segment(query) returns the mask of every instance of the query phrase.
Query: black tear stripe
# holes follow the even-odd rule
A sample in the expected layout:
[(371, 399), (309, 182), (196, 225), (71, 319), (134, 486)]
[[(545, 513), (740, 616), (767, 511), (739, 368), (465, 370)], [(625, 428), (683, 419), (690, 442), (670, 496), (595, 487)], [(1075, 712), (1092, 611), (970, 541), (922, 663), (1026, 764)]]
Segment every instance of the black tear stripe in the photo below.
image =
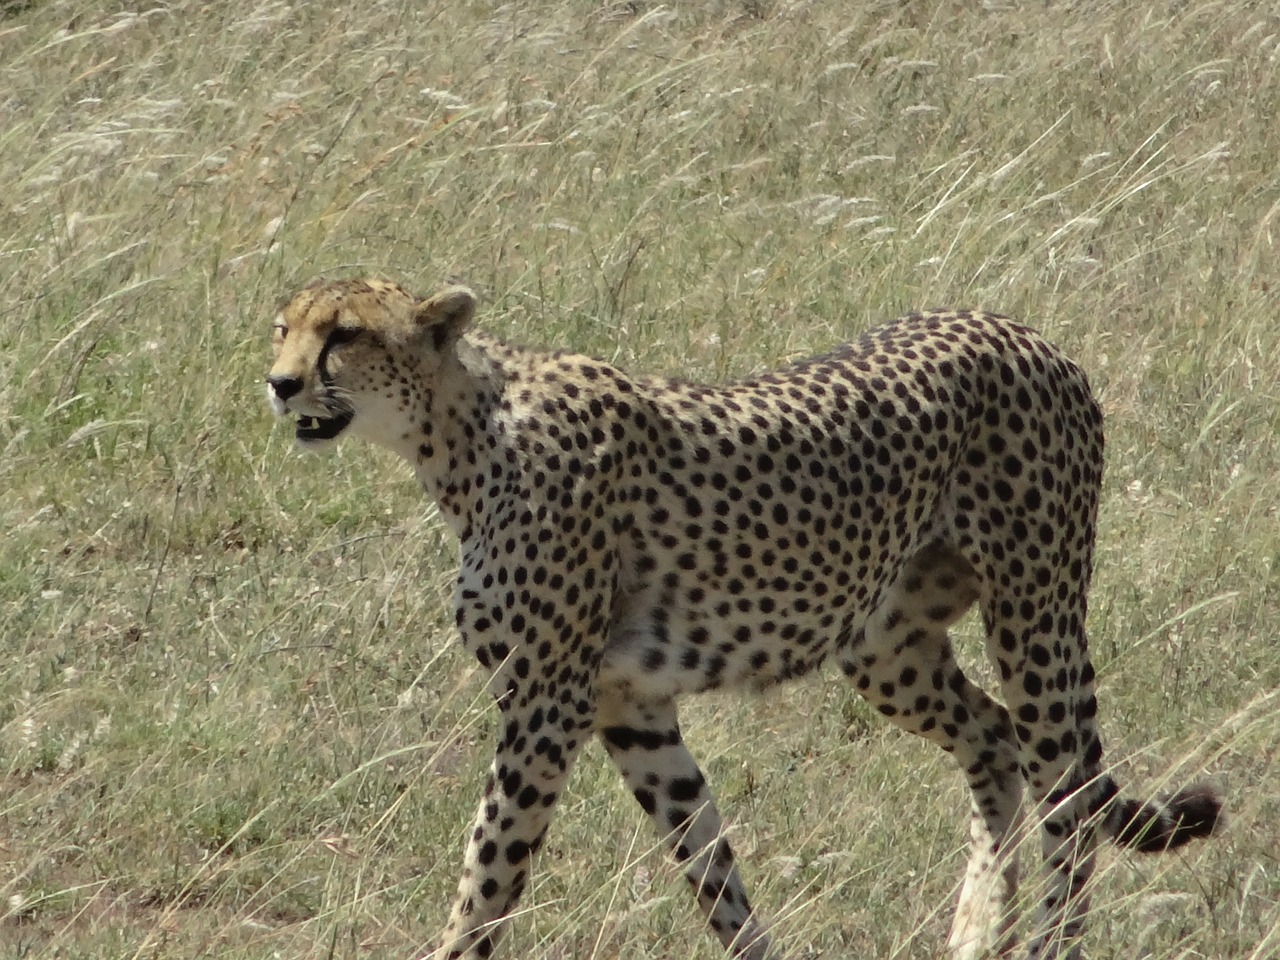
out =
[(327, 369), (327, 363), (333, 344), (329, 339), (326, 339), (320, 351), (317, 361), (317, 371), (319, 378), (326, 388), (333, 386), (333, 378)]

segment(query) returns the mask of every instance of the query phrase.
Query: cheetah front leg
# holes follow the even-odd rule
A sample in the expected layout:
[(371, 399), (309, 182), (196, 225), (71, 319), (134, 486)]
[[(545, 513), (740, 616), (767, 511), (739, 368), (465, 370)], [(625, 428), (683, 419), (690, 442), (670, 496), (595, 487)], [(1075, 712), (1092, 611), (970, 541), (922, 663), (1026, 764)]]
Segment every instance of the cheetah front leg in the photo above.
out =
[[(601, 585), (591, 567), (577, 580), (568, 580), (582, 604), (569, 610), (580, 628), (564, 626), (563, 615), (541, 629), (546, 636), (557, 626), (556, 643), (538, 642), (537, 615), (550, 616), (554, 605), (531, 592), (497, 597), (467, 578), (472, 568), (483, 569), (466, 550), (458, 591), (456, 618), (462, 642), (492, 674), (488, 685), (499, 710), (498, 738), (493, 762), (466, 847), (464, 866), (448, 924), (430, 960), (484, 960), (492, 955), (504, 925), (526, 886), (533, 856), (543, 841), (556, 802), (569, 777), (572, 764), (595, 725), (595, 693), (609, 584)], [(518, 580), (516, 575), (502, 571), (482, 578), (482, 583)]]
[(681, 866), (714, 933), (732, 955), (743, 960), (775, 960), (768, 935), (754, 916), (712, 795), (704, 777), (682, 740), (674, 700), (640, 701), (631, 698), (622, 688), (606, 686), (601, 692), (597, 728), (608, 755), (620, 771), (628, 787), (653, 821)]
[(591, 720), (553, 700), (551, 705), (522, 703), (513, 695), (499, 700), (502, 731), (467, 846), (462, 874), (448, 924), (431, 960), (476, 960), (491, 957), (507, 917), (512, 913), (526, 885), (533, 857), (541, 845), (552, 815), (552, 809), (569, 776), (571, 764), (589, 730)]

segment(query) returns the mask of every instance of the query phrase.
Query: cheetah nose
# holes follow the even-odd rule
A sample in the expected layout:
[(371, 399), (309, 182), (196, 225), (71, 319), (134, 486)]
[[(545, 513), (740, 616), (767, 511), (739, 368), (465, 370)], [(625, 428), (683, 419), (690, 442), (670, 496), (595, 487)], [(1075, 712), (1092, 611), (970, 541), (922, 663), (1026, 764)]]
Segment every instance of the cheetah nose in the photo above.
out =
[(303, 384), (302, 378), (291, 376), (272, 375), (267, 377), (267, 382), (278, 398), (283, 401), (293, 397), (301, 391)]

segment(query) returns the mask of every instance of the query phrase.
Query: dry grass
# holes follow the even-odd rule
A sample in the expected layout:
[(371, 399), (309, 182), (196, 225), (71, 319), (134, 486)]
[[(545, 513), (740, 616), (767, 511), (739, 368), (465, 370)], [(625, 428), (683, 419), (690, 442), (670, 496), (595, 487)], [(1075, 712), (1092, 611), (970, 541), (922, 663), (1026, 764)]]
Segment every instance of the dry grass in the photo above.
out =
[[(452, 645), (446, 608), (454, 550), (401, 467), (353, 443), (327, 459), (299, 460), (260, 399), (270, 308), (276, 297), (315, 273), (387, 273), (424, 292), (451, 274), (483, 291), (491, 330), (605, 355), (631, 367), (720, 378), (825, 347), (907, 307), (949, 303), (1018, 313), (1068, 348), (1091, 372), (1109, 416), (1109, 475), (1091, 623), (1110, 758), (1135, 788), (1214, 775), (1229, 793), (1234, 825), (1221, 841), (1161, 860), (1106, 854), (1088, 946), (1091, 957), (1263, 959), (1280, 953), (1280, 664), (1273, 635), (1280, 610), (1280, 333), (1277, 271), (1280, 17), (1267, 3), (1093, 0), (1048, 5), (755, 2), (311, 3), (177, 0), (127, 11), (93, 0), (0, 3), (0, 701), (0, 957), (405, 957), (429, 943), (444, 915), (491, 728), (477, 671)], [(764, 698), (717, 697), (689, 705), (687, 732), (729, 812), (757, 901), (797, 956), (935, 957), (961, 866), (965, 797), (943, 758), (878, 723), (840, 681), (829, 677)], [(719, 956), (617, 777), (589, 750), (567, 795), (508, 955), (541, 958)]]

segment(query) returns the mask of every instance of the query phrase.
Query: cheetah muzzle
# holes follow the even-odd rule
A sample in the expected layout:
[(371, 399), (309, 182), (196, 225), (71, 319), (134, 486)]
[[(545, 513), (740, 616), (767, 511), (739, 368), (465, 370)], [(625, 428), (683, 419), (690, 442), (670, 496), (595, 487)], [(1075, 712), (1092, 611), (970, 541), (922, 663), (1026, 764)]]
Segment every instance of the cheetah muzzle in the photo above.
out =
[(298, 441), (303, 444), (333, 440), (349, 426), (353, 418), (353, 412), (338, 410), (333, 417), (321, 417), (301, 415), (296, 419), (295, 436)]
[[(1014, 943), (1017, 841), (1024, 829), (1039, 829), (1044, 857), (1043, 895), (1026, 944), (1031, 958), (1078, 957), (1098, 836), (1135, 851), (1163, 851), (1219, 831), (1224, 821), (1218, 791), (1195, 784), (1160, 800), (1127, 798), (1103, 765), (1085, 624), (1103, 466), (1103, 418), (1082, 369), (1030, 328), (991, 314), (938, 311), (907, 315), (825, 355), (722, 387), (634, 376), (588, 357), (514, 347), (469, 329), (476, 299), (460, 286), (421, 300), (384, 281), (315, 281), (285, 302), (276, 318), (268, 395), (274, 413), (295, 417), (298, 443), (318, 447), (349, 433), (389, 448), (406, 460), (462, 545), (453, 607), (460, 640), (486, 670), (501, 719), (493, 764), (468, 841), (462, 879), (434, 960), (490, 958), (525, 886), (575, 757), (596, 737), (680, 865), (712, 932), (735, 957), (768, 960), (780, 955), (749, 902), (709, 786), (683, 741), (676, 708), (679, 697), (720, 687), (769, 687), (834, 663), (886, 720), (937, 745), (954, 757), (972, 792), (971, 852), (947, 946), (956, 960), (1006, 952)], [(947, 629), (976, 603), (1001, 684), (999, 701), (963, 675)]]

